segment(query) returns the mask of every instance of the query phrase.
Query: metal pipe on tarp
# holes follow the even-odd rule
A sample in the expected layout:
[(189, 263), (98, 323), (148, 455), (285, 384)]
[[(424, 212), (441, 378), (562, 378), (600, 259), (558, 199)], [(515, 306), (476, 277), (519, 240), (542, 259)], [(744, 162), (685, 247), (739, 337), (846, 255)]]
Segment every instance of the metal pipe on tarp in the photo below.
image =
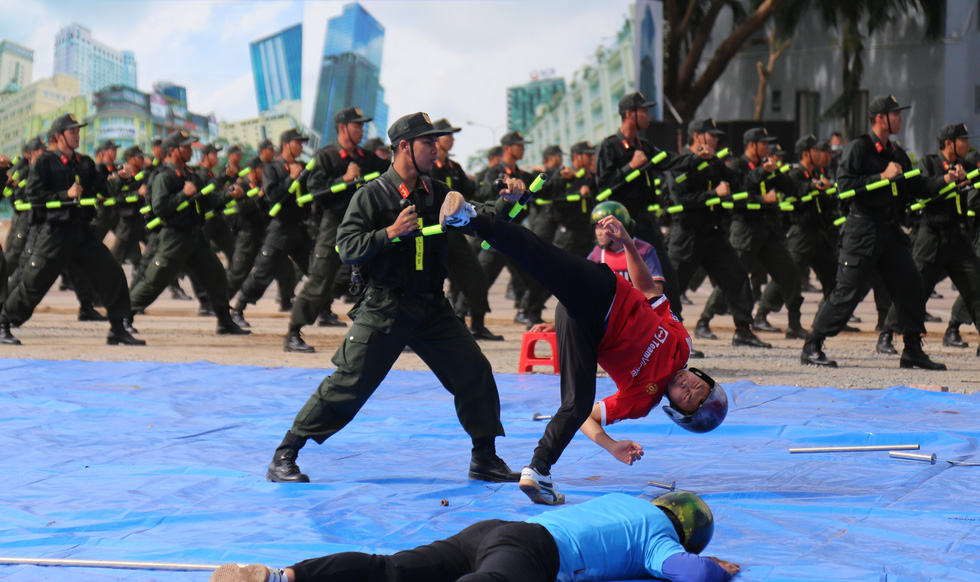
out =
[(142, 570), (198, 571), (211, 571), (215, 570), (220, 566), (216, 565), (181, 563), (125, 561), (101, 560), (59, 559), (48, 559), (13, 557), (0, 557), (0, 564), (7, 565), (23, 565), (69, 567), (85, 567)]
[(908, 444), (904, 445), (880, 445), (858, 446), (840, 446), (800, 448), (793, 448), (789, 449), (790, 454), (805, 453), (819, 453), (842, 452), (865, 452), (884, 451), (907, 450), (919, 450), (919, 444)]

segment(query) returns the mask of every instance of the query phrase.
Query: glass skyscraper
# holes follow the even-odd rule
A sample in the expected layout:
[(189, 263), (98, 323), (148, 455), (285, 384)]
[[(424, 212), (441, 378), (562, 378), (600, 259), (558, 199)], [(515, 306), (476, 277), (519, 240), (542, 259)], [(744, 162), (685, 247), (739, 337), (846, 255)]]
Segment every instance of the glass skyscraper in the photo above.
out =
[(122, 85), (135, 88), (137, 83), (135, 57), (131, 51), (118, 51), (93, 39), (90, 30), (78, 24), (73, 24), (60, 30), (56, 36), (54, 72), (67, 74), (80, 79), (80, 94), (91, 94), (109, 86)]
[(538, 105), (551, 102), (554, 95), (565, 91), (565, 83), (563, 78), (551, 78), (540, 80), (536, 80), (525, 85), (508, 88), (508, 131), (525, 131), (530, 127), (537, 116), (536, 110)]
[(259, 113), (267, 111), (283, 100), (301, 100), (302, 45), (302, 24), (297, 24), (272, 35), (255, 41), (250, 44), (251, 60)]
[(329, 20), (324, 45), (312, 124), (313, 128), (321, 133), (324, 145), (336, 141), (337, 133), (333, 123), (334, 114), (341, 109), (353, 106), (360, 107), (365, 114), (374, 120), (364, 128), (366, 137), (383, 135), (387, 129), (387, 105), (383, 102), (384, 90), (379, 83), (384, 29), (360, 4), (352, 3), (344, 6), (342, 15)]

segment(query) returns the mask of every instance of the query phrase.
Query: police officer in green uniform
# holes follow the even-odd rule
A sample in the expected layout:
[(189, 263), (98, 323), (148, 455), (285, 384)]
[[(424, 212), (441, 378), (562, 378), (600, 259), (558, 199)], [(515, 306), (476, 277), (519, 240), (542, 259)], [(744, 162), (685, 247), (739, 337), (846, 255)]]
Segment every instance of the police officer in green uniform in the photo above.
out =
[(185, 131), (176, 131), (168, 135), (163, 145), (168, 161), (155, 175), (151, 190), (151, 205), (153, 212), (162, 222), (156, 254), (142, 279), (131, 291), (130, 297), (134, 310), (142, 311), (151, 304), (176, 276), (180, 272), (185, 269), (199, 277), (218, 320), (216, 332), (220, 335), (243, 335), (251, 333), (239, 327), (229, 316), (225, 271), (203, 233), (204, 215), (210, 209), (223, 207), (230, 197), (240, 198), (244, 194), (240, 188), (233, 188), (230, 193), (221, 192), (215, 184), (215, 191), (206, 194), (206, 186), (187, 164), (192, 155), (191, 145), (196, 139)]
[(95, 237), (89, 224), (93, 216), (90, 208), (80, 206), (77, 200), (95, 198), (100, 178), (93, 159), (75, 152), (79, 142), (79, 129), (87, 124), (78, 122), (73, 114), (64, 114), (51, 123), (50, 135), (55, 140), (56, 148), (42, 153), (35, 161), (26, 187), (28, 202), (43, 208), (49, 202), (60, 202), (59, 208), (44, 208), (44, 213), (31, 214), (44, 223), (33, 244), (30, 261), (16, 286), (12, 288), (0, 314), (0, 343), (15, 344), (21, 343), (10, 332), (10, 325), (20, 325), (29, 319), (37, 305), (68, 263), (74, 263), (94, 282), (106, 308), (111, 325), (107, 340), (110, 345), (146, 345), (143, 341), (132, 337), (123, 326), (123, 320), (132, 314), (124, 273), (103, 243)]
[[(471, 333), (455, 315), (443, 292), (448, 264), (447, 240), (444, 234), (420, 237), (419, 228), (440, 225), (440, 211), (449, 187), (426, 176), (437, 157), (435, 140), (446, 132), (435, 128), (426, 114), (420, 112), (398, 118), (387, 131), (395, 153), (392, 165), (380, 178), (357, 190), (338, 232), (338, 243), (343, 261), (358, 266), (365, 290), (352, 312), (353, 323), (333, 358), (336, 370), (322, 382), (297, 415), (292, 426), (277, 449), (266, 476), (272, 482), (309, 482), (296, 464), (298, 452), (309, 438), (321, 444), (349, 423), (382, 381), (406, 345), (427, 363), (454, 398), (459, 422), (474, 441), (469, 476), (477, 480), (518, 482), (519, 476), (495, 455), (494, 439), (505, 434), (499, 419), (499, 398), (491, 368)], [(509, 205), (501, 198), (497, 209), (503, 211)]]
[(735, 331), (732, 342), (734, 346), (768, 348), (772, 345), (760, 340), (751, 330), (753, 302), (747, 274), (722, 225), (726, 213), (717, 205), (705, 205), (708, 200), (719, 198), (724, 201), (743, 185), (744, 176), (728, 167), (715, 156), (719, 137), (724, 134), (710, 117), (692, 121), (688, 127), (691, 151), (698, 161), (708, 164), (702, 169), (671, 172), (668, 177), (668, 190), (675, 204), (684, 206), (684, 210), (672, 224), (669, 259), (676, 270), (677, 284), (680, 288), (686, 288), (697, 269), (702, 266), (724, 294), (735, 323)]
[(488, 171), (499, 164), (502, 158), (503, 152), (503, 146), (497, 145), (487, 149), (487, 167), (479, 171), (474, 175), (474, 179), (476, 186), (478, 195), (484, 189), (485, 178)]
[[(786, 332), (787, 339), (805, 339), (805, 333), (800, 323), (802, 299), (799, 269), (785, 245), (783, 233), (775, 225), (781, 220), (781, 212), (778, 207), (779, 194), (795, 193), (795, 183), (779, 171), (779, 165), (769, 158), (769, 143), (776, 140), (763, 128), (752, 128), (743, 133), (744, 154), (729, 164), (731, 169), (744, 174), (744, 189), (749, 194), (745, 204), (735, 204), (730, 240), (747, 270), (754, 264), (761, 265), (777, 285), (780, 293), (785, 299), (789, 322)], [(782, 332), (767, 321), (768, 314), (778, 308), (771, 295), (768, 300), (763, 296), (752, 326), (757, 331)], [(755, 210), (749, 209), (748, 204), (760, 204), (762, 209)]]
[(837, 286), (818, 311), (801, 355), (801, 364), (836, 368), (836, 362), (827, 358), (822, 349), (825, 338), (834, 336), (842, 329), (871, 284), (872, 275), (877, 272), (885, 282), (896, 304), (898, 325), (904, 336), (904, 348), (900, 362), (900, 367), (945, 370), (945, 365), (931, 361), (922, 349), (922, 337), (925, 333), (924, 319), (927, 294), (909, 247), (908, 238), (901, 229), (902, 218), (911, 200), (930, 196), (948, 182), (963, 178), (962, 167), (958, 166), (944, 174), (903, 179), (903, 173), (912, 171), (912, 164), (904, 150), (889, 139), (901, 130), (903, 108), (893, 95), (876, 97), (869, 106), (871, 131), (848, 144), (842, 156), (837, 176), (838, 192), (857, 190), (881, 180), (890, 180), (890, 186), (857, 193), (850, 201), (850, 209), (841, 233)]
[[(471, 322), (469, 328), (474, 337), (479, 340), (502, 341), (503, 336), (492, 333), (485, 325), (485, 315), (491, 310), (488, 299), (489, 281), (473, 247), (462, 233), (457, 231), (448, 231), (447, 238), (450, 283), (463, 295), (467, 304)], [(460, 164), (450, 158), (449, 154), (454, 144), (454, 134), (462, 130), (458, 127), (454, 127), (444, 118), (432, 122), (435, 128), (449, 133), (439, 136), (436, 141), (437, 157), (429, 174), (430, 179), (445, 183), (450, 189), (460, 192), (466, 200), (473, 200), (476, 189), (476, 183), (468, 177)]]
[(140, 243), (144, 237), (145, 225), (139, 210), (144, 204), (148, 188), (144, 170), (144, 152), (137, 144), (124, 150), (124, 164), (118, 173), (118, 178), (109, 184), (108, 193), (113, 202), (119, 220), (115, 233), (115, 242), (111, 252), (120, 265), (128, 259), (135, 267), (141, 260)]
[[(947, 275), (956, 287), (972, 320), (976, 322), (975, 314), (980, 313), (980, 261), (964, 231), (968, 208), (967, 192), (954, 187), (947, 192), (929, 192), (929, 197), (924, 199), (918, 226), (913, 231), (912, 255), (928, 295), (939, 281)], [(940, 153), (930, 153), (920, 160), (919, 167), (924, 176), (944, 176), (952, 170), (960, 169), (964, 178), (969, 165), (965, 160), (970, 148), (968, 129), (964, 123), (943, 125), (938, 135)], [(894, 302), (886, 320), (886, 326), (889, 331), (897, 327), (897, 316)], [(972, 185), (964, 183), (959, 185), (973, 190)], [(964, 179), (957, 176), (957, 181)]]
[[(228, 185), (237, 182), (241, 164), (242, 150), (236, 145), (232, 145), (227, 152), (227, 163), (219, 167), (219, 152), (223, 149), (212, 144), (208, 144), (202, 150), (202, 157), (201, 164), (197, 171), (198, 175), (204, 184), (215, 183), (218, 190), (223, 189)], [(234, 251), (235, 238), (225, 220), (222, 212), (215, 212), (211, 217), (206, 219), (203, 228), (205, 236), (210, 243), (215, 253), (221, 252), (229, 264)]]
[[(109, 194), (109, 188), (118, 178), (119, 166), (115, 163), (118, 152), (118, 145), (112, 140), (107, 140), (95, 151), (101, 154), (101, 163), (97, 164), (100, 182), (97, 188), (98, 198), (105, 199)], [(102, 241), (108, 233), (115, 230), (119, 219), (118, 215), (112, 206), (99, 205), (96, 210), (96, 216), (93, 222), (94, 231), (97, 238)]]
[[(952, 308), (948, 326), (943, 339), (943, 345), (950, 347), (966, 348), (970, 345), (961, 338), (958, 327), (963, 324), (974, 324), (977, 319), (975, 314), (971, 314), (961, 293), (955, 301)], [(967, 218), (964, 225), (964, 235), (972, 241), (972, 247), (975, 253), (980, 257), (980, 190), (971, 189), (966, 197)], [(965, 157), (965, 169), (969, 171), (980, 168), (980, 150), (974, 150)], [(980, 357), (980, 345), (978, 347), (976, 356)]]
[(248, 159), (247, 166), (251, 171), (240, 180), (239, 185), (246, 193), (258, 190), (255, 194), (235, 200), (231, 222), (231, 227), (236, 237), (235, 245), (227, 274), (228, 298), (235, 296), (251, 270), (261, 247), (267, 221), (268, 208), (264, 203), (264, 197), (261, 191), (264, 165), (258, 155)]
[[(640, 91), (625, 95), (619, 100), (618, 108), (622, 125), (617, 133), (604, 139), (596, 151), (597, 186), (600, 191), (613, 187), (617, 189), (609, 199), (621, 203), (626, 207), (633, 221), (632, 235), (650, 243), (657, 253), (664, 271), (665, 285), (664, 293), (669, 301), (673, 312), (680, 318), (682, 310), (677, 273), (668, 256), (665, 242), (658, 216), (648, 208), (657, 202), (655, 181), (660, 172), (684, 169), (691, 161), (691, 157), (669, 152), (666, 158), (653, 168), (647, 168), (646, 163), (662, 152), (643, 137), (650, 123), (649, 108), (657, 103), (647, 100)], [(646, 167), (640, 177), (626, 184), (625, 179), (631, 172)]]
[[(287, 352), (313, 353), (314, 348), (305, 343), (300, 334), (301, 327), (313, 324), (322, 310), (329, 307), (333, 299), (333, 290), (342, 262), (335, 248), (337, 244), (337, 230), (343, 218), (355, 189), (348, 188), (341, 192), (327, 194), (316, 199), (317, 210), (321, 213), (308, 279), (293, 306), (287, 333), (284, 338), (283, 349)], [(384, 171), (388, 163), (358, 146), (363, 137), (363, 126), (373, 118), (364, 116), (358, 107), (349, 107), (339, 110), (333, 119), (338, 133), (338, 141), (319, 150), (314, 156), (307, 183), (308, 191), (321, 192), (339, 183), (350, 182), (370, 173)]]
[[(250, 327), (242, 315), (248, 303), (254, 304), (260, 299), (278, 273), (281, 266), (291, 258), (304, 273), (308, 272), (310, 258), (314, 244), (304, 224), (309, 212), (309, 206), (301, 207), (297, 204), (297, 198), (305, 192), (308, 175), (301, 176), (304, 168), (299, 159), (305, 142), (309, 140), (296, 129), (288, 129), (280, 135), (280, 154), (278, 159), (266, 163), (263, 169), (263, 190), (266, 201), (274, 209), (278, 209), (267, 228), (260, 252), (255, 261), (254, 267), (242, 285), (232, 313), (233, 318), (240, 327)], [(289, 190), (294, 179), (300, 181), (299, 191), (295, 194)]]
[(391, 158), (391, 151), (382, 138), (378, 137), (368, 139), (364, 142), (363, 149), (372, 153), (373, 153), (381, 159), (389, 162)]
[(593, 247), (592, 240), (594, 228), (591, 223), (591, 212), (596, 204), (595, 197), (598, 193), (595, 174), (595, 146), (588, 141), (581, 141), (571, 146), (573, 176), (569, 180), (559, 181), (560, 186), (552, 200), (552, 209), (557, 225), (553, 241), (556, 246), (579, 256), (587, 256)]
[[(9, 182), (4, 188), (4, 197), (13, 207), (18, 203), (27, 202), (26, 193), (26, 185), (30, 170), (30, 164), (46, 150), (46, 146), (40, 138), (34, 138), (22, 148), (23, 152), (17, 162), (10, 167), (7, 173), (7, 178)], [(13, 275), (20, 263), (20, 259), (26, 245), (30, 225), (29, 220), (30, 211), (20, 211), (14, 208), (5, 248), (5, 257), (8, 268), (8, 277)]]

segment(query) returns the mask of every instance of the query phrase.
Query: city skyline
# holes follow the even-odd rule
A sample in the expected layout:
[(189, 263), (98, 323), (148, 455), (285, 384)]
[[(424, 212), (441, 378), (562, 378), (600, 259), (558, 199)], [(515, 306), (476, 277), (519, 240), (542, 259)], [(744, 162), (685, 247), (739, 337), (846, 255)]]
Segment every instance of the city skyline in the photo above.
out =
[(250, 43), (250, 53), (259, 113), (267, 112), (282, 100), (301, 100), (302, 63), (302, 24), (299, 23)]

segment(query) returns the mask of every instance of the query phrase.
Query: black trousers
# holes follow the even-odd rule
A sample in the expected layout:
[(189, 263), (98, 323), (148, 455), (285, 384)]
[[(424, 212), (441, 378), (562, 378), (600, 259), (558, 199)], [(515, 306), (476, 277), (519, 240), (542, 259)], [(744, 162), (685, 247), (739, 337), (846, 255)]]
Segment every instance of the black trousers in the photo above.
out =
[(537, 524), (496, 520), (485, 520), (477, 523), (446, 539), (391, 555), (372, 555), (356, 552), (347, 552), (303, 561), (291, 566), (299, 582), (552, 582), (556, 579), (560, 565), (558, 547), (547, 529)]
[(607, 265), (594, 263), (545, 242), (528, 230), (488, 215), (476, 217), (471, 225), (498, 251), (514, 259), (532, 276), (561, 302), (556, 309), (556, 330), (559, 354), (561, 405), (548, 424), (535, 450), (532, 465), (538, 470), (548, 472), (590, 414), (595, 400), (598, 348), (603, 336), (606, 317), (616, 293), (616, 277)]
[(287, 262), (291, 258), (306, 275), (309, 271), (309, 264), (314, 244), (306, 231), (298, 226), (273, 220), (266, 232), (265, 238), (259, 254), (256, 258), (252, 271), (241, 285), (237, 308), (244, 302), (254, 304), (261, 298), (273, 280), (279, 274), (282, 264)]
[(465, 298), (474, 321), (481, 321), (490, 308), (488, 300), (489, 280), (472, 247), (462, 233), (452, 231), (447, 233), (448, 241), (449, 276), (451, 283)]
[(342, 264), (340, 257), (336, 250), (337, 231), (342, 219), (330, 212), (324, 212), (319, 225), (313, 250), (313, 255), (308, 266), (308, 277), (291, 310), (290, 329), (296, 329), (313, 324), (324, 308), (329, 308), (332, 303), (334, 286)]
[(858, 303), (863, 299), (871, 285), (875, 274), (879, 274), (894, 301), (897, 312), (897, 326), (902, 334), (924, 334), (925, 303), (927, 298), (922, 279), (911, 254), (908, 239), (896, 223), (883, 223), (852, 213), (845, 223), (842, 231), (837, 280), (837, 286), (820, 308), (814, 320), (811, 337), (818, 340), (834, 336), (843, 329)]
[(181, 271), (186, 270), (196, 276), (204, 286), (206, 296), (219, 319), (227, 316), (228, 308), (226, 275), (223, 266), (201, 231), (194, 229), (181, 230), (164, 227), (157, 240), (158, 250), (143, 277), (130, 292), (130, 300), (135, 310), (145, 310), (176, 278)]

